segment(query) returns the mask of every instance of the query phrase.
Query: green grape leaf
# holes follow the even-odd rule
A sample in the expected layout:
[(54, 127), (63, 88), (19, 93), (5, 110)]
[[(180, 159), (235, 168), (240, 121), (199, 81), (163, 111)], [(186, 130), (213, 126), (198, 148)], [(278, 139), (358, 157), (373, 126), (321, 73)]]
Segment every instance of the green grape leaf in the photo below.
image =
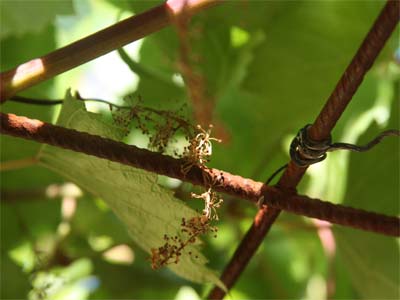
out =
[[(171, 236), (181, 236), (181, 225), (182, 218), (188, 219), (194, 217), (197, 213), (172, 196), (172, 192), (162, 187), (157, 184), (157, 175), (138, 169), (83, 154), (46, 145), (42, 149), (39, 156), (41, 165), (53, 170), (69, 180), (74, 182), (91, 193), (103, 199), (126, 226), (133, 240), (142, 248), (149, 253), (151, 248), (157, 248), (166, 243), (163, 239), (164, 234)], [(57, 125), (66, 127), (117, 140), (122, 138), (123, 132), (102, 119), (101, 115), (92, 113), (86, 111), (83, 102), (75, 100), (68, 91)], [(207, 260), (200, 252), (198, 245), (190, 245), (183, 253), (178, 264), (169, 265), (170, 269), (183, 278), (200, 283), (214, 283), (222, 286), (217, 276), (210, 269), (205, 266)], [(186, 254), (191, 251), (192, 255)]]
[(73, 230), (83, 236), (87, 235), (106, 236), (111, 237), (114, 243), (127, 243), (131, 241), (129, 236), (123, 225), (109, 208), (104, 203), (104, 207), (99, 208), (99, 203), (103, 204), (102, 200), (94, 200), (90, 198), (79, 199), (75, 216), (72, 221)]
[[(222, 146), (215, 147), (211, 166), (217, 161), (217, 167), (248, 177), (254, 177), (254, 171), (268, 157), (269, 165), (262, 170), (266, 177), (287, 159), (283, 153), (281, 145), (286, 135), (294, 133), (300, 128), (314, 119), (357, 49), (383, 4), (382, 2), (315, 2), (311, 1), (285, 2), (259, 2), (243, 3), (239, 1), (231, 1), (215, 7), (194, 17), (189, 34), (192, 56), (198, 57), (198, 62), (192, 65), (203, 76), (208, 94), (216, 100), (214, 115), (216, 123), (221, 124), (226, 135)], [(159, 32), (145, 39), (140, 52), (140, 63), (151, 69), (168, 71), (170, 78), (174, 71), (180, 73), (177, 67), (179, 60), (179, 40), (173, 27)], [(137, 91), (145, 98), (156, 99), (163, 105), (173, 99), (186, 96), (177, 92), (173, 95), (171, 86), (158, 85), (154, 90), (154, 81), (141, 76)], [(247, 35), (247, 39), (238, 46), (234, 33), (238, 27)], [(245, 153), (251, 153), (246, 159), (246, 163), (236, 163), (242, 160)]]
[(399, 275), (398, 265), (399, 253), (398, 244), (394, 238), (377, 235), (372, 236), (372, 234), (353, 230), (345, 228), (337, 227), (334, 230), (337, 243), (338, 255), (344, 263), (353, 286), (360, 296), (364, 299), (399, 299), (399, 287), (398, 289)]
[[(399, 243), (393, 238), (345, 228), (335, 228), (335, 234), (338, 245), (338, 253), (348, 269), (352, 283), (360, 295), (366, 299), (398, 299), (400, 294), (399, 286), (400, 272), (398, 267), (399, 257)], [(399, 189), (400, 175), (399, 171), (400, 159), (400, 145), (397, 137), (388, 137), (374, 148), (365, 153), (352, 153), (350, 159), (347, 191), (343, 203), (347, 205), (390, 215), (398, 215), (400, 210), (399, 203)], [(393, 100), (392, 115), (387, 128), (399, 129), (399, 102)], [(369, 141), (382, 130), (372, 125), (367, 132), (361, 137), (362, 142)]]
[[(263, 21), (258, 26), (265, 38), (251, 53), (252, 59), (246, 70), (246, 75), (241, 85), (233, 86), (220, 96), (217, 106), (217, 112), (229, 131), (233, 133), (232, 140), (228, 148), (216, 149), (213, 158), (221, 169), (226, 169), (244, 176), (253, 176), (254, 170), (268, 158), (268, 170), (265, 176), (281, 165), (287, 158), (281, 156), (279, 161), (274, 163), (273, 159), (282, 152), (282, 139), (290, 133), (294, 133), (306, 124), (314, 120), (336, 83), (357, 49), (379, 11), (379, 2), (359, 3), (298, 1), (294, 3), (271, 1), (256, 5), (251, 4), (243, 8), (244, 11), (260, 8), (260, 12), (270, 10)], [(255, 16), (251, 13), (248, 20), (245, 14), (238, 14), (236, 23), (253, 33)], [(244, 153), (251, 153), (246, 159), (246, 164), (238, 164)], [(232, 6), (239, 10), (241, 5), (233, 2)]]
[(1, 39), (11, 35), (20, 36), (27, 33), (36, 33), (42, 30), (55, 19), (56, 15), (65, 14), (73, 14), (73, 9), (72, 0), (58, 0), (56, 1), (0, 1), (0, 8), (1, 16), (0, 37)]

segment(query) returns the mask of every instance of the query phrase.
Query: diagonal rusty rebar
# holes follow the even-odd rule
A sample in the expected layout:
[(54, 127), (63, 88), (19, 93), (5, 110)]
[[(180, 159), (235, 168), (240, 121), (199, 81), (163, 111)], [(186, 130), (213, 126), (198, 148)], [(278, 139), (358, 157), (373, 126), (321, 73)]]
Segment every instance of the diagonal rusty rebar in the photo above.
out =
[(0, 113), (0, 133), (25, 138), (102, 158), (176, 178), (199, 185), (205, 186), (204, 176), (212, 176), (215, 182), (214, 189), (237, 197), (246, 199), (254, 203), (264, 194), (272, 209), (277, 208), (342, 225), (387, 235), (400, 236), (400, 219), (396, 218), (330, 203), (300, 195), (287, 193), (287, 191), (216, 169), (201, 169), (195, 166), (184, 176), (181, 169), (184, 161), (112, 140), (97, 136), (23, 117)]
[[(349, 102), (361, 83), (365, 74), (370, 68), (399, 21), (399, 15), (400, 1), (388, 1), (384, 7), (349, 65), (346, 69), (322, 110), (309, 130), (309, 134), (312, 139), (316, 141), (321, 141), (327, 138)], [(258, 212), (250, 228), (221, 275), (221, 280), (229, 290), (234, 284), (263, 240), (272, 225), (280, 213), (280, 209), (264, 206)], [(307, 168), (302, 168), (295, 165), (292, 160), (277, 184), (278, 188), (293, 192), (305, 173)], [(215, 286), (207, 298), (214, 299), (222, 299), (226, 293), (221, 289)], [(292, 199), (286, 199), (287, 202)]]

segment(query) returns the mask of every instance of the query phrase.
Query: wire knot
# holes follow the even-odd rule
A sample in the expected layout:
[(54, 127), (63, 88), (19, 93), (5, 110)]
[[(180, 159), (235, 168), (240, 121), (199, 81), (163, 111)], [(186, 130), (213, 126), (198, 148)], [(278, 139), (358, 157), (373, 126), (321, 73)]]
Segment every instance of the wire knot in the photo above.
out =
[(308, 135), (308, 129), (312, 124), (308, 124), (299, 131), (291, 143), (290, 148), (290, 154), (291, 158), (298, 166), (303, 167), (319, 162), (325, 159), (327, 155), (326, 152), (330, 149), (331, 145), (331, 136), (325, 140), (321, 141), (316, 141), (311, 139)]

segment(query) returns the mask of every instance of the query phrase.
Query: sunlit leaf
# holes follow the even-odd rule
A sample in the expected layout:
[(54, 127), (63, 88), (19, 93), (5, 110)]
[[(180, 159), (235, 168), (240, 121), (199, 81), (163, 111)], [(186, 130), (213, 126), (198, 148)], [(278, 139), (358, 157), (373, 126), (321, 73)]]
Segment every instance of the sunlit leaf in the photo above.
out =
[[(183, 218), (189, 219), (197, 213), (172, 196), (172, 192), (159, 186), (157, 182), (157, 175), (141, 170), (111, 162), (83, 154), (44, 145), (40, 155), (40, 160), (42, 165), (57, 172), (69, 180), (73, 181), (92, 194), (100, 197), (107, 203), (126, 226), (134, 241), (147, 252), (152, 248), (158, 248), (164, 244), (163, 235), (180, 236), (180, 224)], [(102, 120), (101, 116), (86, 111), (82, 102), (75, 100), (68, 92), (64, 106), (58, 121), (59, 125), (115, 139), (121, 138), (121, 132), (116, 128)], [(202, 283), (210, 282), (218, 283), (218, 279), (214, 273), (204, 265), (208, 261), (200, 252), (197, 246), (189, 246), (181, 257), (179, 264), (169, 266), (175, 273), (191, 281)], [(192, 257), (187, 253), (192, 251)]]

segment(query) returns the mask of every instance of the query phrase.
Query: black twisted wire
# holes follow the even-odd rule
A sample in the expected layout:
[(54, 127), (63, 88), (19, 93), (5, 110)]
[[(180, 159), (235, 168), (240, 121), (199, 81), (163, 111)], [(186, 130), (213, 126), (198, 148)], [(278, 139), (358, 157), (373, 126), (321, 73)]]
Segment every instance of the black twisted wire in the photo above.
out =
[(387, 130), (381, 133), (371, 141), (365, 145), (360, 146), (347, 143), (332, 143), (330, 135), (326, 140), (316, 141), (310, 138), (308, 134), (308, 129), (312, 126), (308, 124), (300, 130), (293, 140), (290, 146), (290, 155), (292, 160), (300, 167), (304, 167), (323, 161), (327, 156), (327, 152), (332, 152), (338, 150), (346, 150), (358, 152), (364, 152), (369, 150), (382, 141), (386, 136), (400, 136), (400, 130), (395, 130), (393, 129)]

